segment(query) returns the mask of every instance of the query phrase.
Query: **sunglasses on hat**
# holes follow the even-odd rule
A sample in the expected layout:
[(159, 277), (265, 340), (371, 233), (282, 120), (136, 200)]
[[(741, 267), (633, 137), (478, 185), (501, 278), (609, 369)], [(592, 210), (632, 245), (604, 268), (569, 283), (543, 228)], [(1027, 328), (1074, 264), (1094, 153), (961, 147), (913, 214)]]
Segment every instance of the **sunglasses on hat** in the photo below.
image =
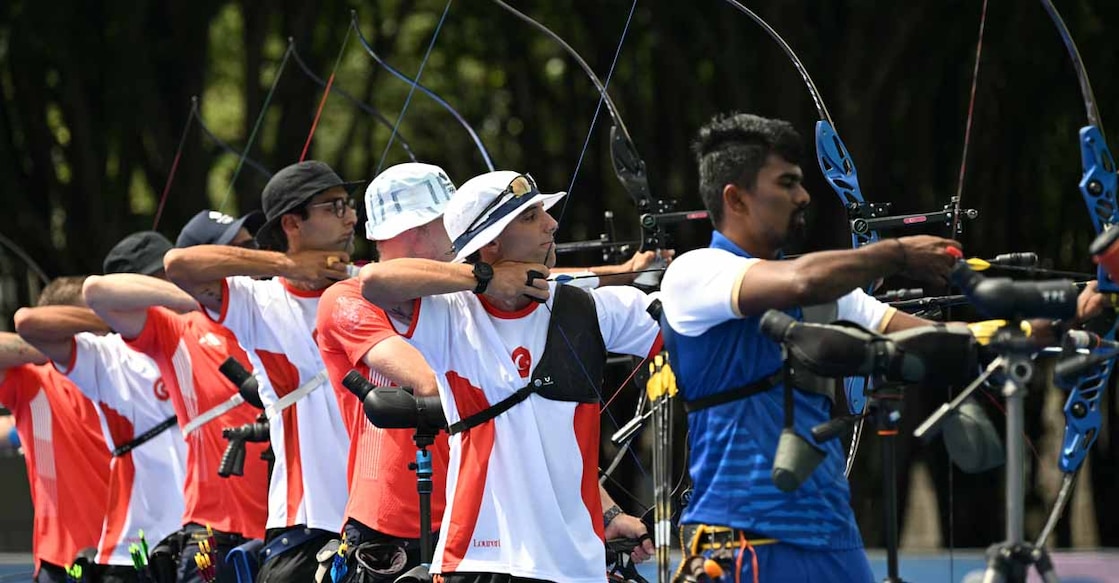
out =
[(527, 196), (535, 196), (539, 194), (538, 188), (533, 178), (527, 173), (516, 176), (502, 192), (482, 210), (476, 218), (458, 238), (453, 243), (454, 249), (460, 249), (478, 233), (499, 221), (520, 207), (523, 198)]

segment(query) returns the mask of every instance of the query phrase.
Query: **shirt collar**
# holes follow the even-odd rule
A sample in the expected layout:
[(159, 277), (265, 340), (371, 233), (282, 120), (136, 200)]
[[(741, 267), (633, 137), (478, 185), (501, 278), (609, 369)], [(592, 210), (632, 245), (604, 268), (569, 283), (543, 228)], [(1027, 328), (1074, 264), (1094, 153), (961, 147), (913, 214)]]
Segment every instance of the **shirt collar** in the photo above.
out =
[[(712, 238), (709, 247), (726, 251), (741, 257), (750, 258), (756, 257), (744, 250), (720, 232), (716, 230), (712, 234)], [(778, 253), (777, 259), (784, 259), (784, 251)]]

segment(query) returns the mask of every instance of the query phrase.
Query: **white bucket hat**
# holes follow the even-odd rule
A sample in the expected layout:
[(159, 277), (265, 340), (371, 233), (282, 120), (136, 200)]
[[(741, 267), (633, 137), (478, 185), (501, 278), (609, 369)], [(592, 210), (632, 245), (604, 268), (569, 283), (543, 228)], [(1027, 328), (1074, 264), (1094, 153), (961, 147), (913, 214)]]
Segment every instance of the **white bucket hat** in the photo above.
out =
[(523, 211), (538, 202), (542, 202), (545, 209), (553, 207), (567, 193), (541, 194), (531, 176), (511, 171), (495, 171), (478, 176), (464, 183), (444, 209), (443, 221), (456, 253), (455, 261), (460, 262), (498, 237), (511, 222)]
[(366, 238), (375, 241), (391, 239), (403, 232), (430, 222), (440, 217), (456, 189), (444, 170), (437, 166), (420, 163), (405, 163), (390, 167), (378, 175), (368, 186), (365, 193), (366, 223)]

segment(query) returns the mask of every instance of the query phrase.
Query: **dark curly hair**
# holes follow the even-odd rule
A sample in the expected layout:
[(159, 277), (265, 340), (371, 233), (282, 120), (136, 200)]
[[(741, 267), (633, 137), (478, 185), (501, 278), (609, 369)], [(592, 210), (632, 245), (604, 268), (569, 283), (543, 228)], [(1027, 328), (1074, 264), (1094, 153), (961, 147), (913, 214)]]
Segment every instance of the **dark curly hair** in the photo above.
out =
[(718, 115), (701, 128), (692, 146), (697, 162), (699, 173), (699, 192), (712, 222), (716, 229), (720, 228), (724, 217), (723, 200), (723, 188), (730, 183), (749, 189), (755, 186), (759, 171), (764, 165), (769, 154), (777, 154), (790, 163), (798, 164), (802, 153), (802, 138), (789, 122), (736, 112)]

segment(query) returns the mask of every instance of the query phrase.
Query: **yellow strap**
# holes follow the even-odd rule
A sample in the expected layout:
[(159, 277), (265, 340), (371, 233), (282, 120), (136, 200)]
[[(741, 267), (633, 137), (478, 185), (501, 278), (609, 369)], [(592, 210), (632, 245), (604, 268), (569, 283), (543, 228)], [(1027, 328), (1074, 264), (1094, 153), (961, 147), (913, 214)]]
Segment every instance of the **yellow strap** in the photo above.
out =
[[(980, 345), (988, 345), (993, 336), (998, 330), (1007, 325), (1007, 320), (996, 319), (969, 323), (967, 326)], [(1028, 321), (1022, 321), (1019, 328), (1029, 337), (1032, 333), (1032, 328)]]

